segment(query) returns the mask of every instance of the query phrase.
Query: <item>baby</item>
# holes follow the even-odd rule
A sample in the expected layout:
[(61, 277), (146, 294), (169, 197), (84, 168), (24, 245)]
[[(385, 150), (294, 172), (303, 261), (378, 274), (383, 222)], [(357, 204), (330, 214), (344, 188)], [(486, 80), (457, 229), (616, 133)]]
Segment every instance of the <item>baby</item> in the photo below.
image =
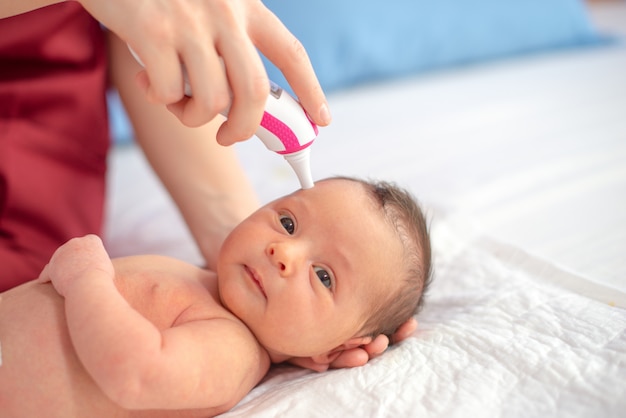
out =
[(379, 332), (389, 335), (418, 311), (430, 278), (430, 244), (424, 215), (409, 194), (387, 183), (371, 183), (346, 177), (319, 181), (313, 189), (301, 190), (265, 205), (233, 230), (221, 249), (216, 273), (164, 256), (134, 256), (111, 260), (96, 235), (73, 239), (58, 249), (37, 280), (0, 294), (0, 409), (6, 417), (108, 417), (213, 416), (234, 407), (264, 376), (272, 364), (307, 356), (320, 365), (329, 365), (341, 352), (370, 342)]

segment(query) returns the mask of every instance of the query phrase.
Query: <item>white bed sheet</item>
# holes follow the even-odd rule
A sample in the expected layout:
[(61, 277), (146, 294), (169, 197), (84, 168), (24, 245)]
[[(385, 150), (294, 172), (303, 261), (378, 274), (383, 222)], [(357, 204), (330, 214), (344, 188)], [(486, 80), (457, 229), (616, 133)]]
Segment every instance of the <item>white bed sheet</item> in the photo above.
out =
[[(596, 49), (563, 51), (436, 73), (347, 91), (329, 97), (335, 122), (323, 130), (313, 149), (312, 163), (315, 178), (344, 174), (393, 180), (413, 191), (424, 203), (432, 220), (432, 236), (435, 253), (435, 279), (415, 335), (362, 368), (317, 374), (291, 367), (277, 368), (227, 416), (515, 416), (623, 416), (626, 412), (626, 140), (626, 47), (623, 43)], [(112, 153), (106, 242), (112, 256), (144, 252), (168, 254), (199, 264), (200, 256), (174, 207), (135, 147), (120, 147)], [(257, 140), (238, 146), (242, 159), (263, 202), (298, 188), (295, 178), (282, 159), (265, 151)], [(626, 2), (606, 14), (612, 19), (626, 22)]]

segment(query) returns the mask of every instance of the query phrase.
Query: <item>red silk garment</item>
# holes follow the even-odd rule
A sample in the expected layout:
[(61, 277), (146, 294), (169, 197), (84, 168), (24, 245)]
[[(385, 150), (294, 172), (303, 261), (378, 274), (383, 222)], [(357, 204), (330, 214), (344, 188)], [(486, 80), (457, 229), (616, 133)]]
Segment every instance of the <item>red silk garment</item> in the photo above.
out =
[(0, 291), (36, 278), (56, 248), (72, 237), (101, 232), (105, 186), (106, 157), (109, 144), (105, 96), (106, 80), (106, 50), (104, 34), (100, 26), (77, 2), (64, 2), (20, 15), (0, 20)]

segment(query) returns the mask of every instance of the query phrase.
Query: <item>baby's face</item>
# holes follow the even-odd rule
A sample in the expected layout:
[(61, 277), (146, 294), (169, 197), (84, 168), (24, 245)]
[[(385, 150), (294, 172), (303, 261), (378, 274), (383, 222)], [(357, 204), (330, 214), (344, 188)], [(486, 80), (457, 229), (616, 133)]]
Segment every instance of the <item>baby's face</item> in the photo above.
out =
[(295, 356), (309, 356), (324, 353), (355, 337), (365, 322), (375, 299), (387, 297), (397, 287), (403, 246), (360, 183), (346, 180), (330, 180), (317, 183), (314, 188), (297, 192), (268, 204), (239, 225), (226, 240), (221, 251), (217, 269), (220, 293), (223, 303), (249, 327), (264, 347), (271, 353)]

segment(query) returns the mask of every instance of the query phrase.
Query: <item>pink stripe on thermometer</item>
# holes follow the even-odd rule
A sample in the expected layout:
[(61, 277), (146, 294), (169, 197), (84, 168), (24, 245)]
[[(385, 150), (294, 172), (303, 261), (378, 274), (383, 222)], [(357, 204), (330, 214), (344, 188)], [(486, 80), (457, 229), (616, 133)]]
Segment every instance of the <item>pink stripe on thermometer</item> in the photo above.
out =
[(313, 184), (310, 167), (310, 147), (318, 134), (318, 127), (310, 119), (299, 103), (279, 86), (270, 81), (270, 93), (267, 100), (263, 117), (260, 125), (256, 132), (256, 136), (263, 142), (268, 149), (284, 156), (295, 172), (303, 189), (312, 188)]
[[(261, 122), (260, 126), (277, 137), (283, 145), (284, 149), (274, 151), (282, 155), (299, 151), (311, 145), (313, 141), (303, 144), (301, 144), (296, 135), (289, 127), (289, 126), (265, 111)], [(317, 134), (317, 127), (313, 126), (316, 134)]]

